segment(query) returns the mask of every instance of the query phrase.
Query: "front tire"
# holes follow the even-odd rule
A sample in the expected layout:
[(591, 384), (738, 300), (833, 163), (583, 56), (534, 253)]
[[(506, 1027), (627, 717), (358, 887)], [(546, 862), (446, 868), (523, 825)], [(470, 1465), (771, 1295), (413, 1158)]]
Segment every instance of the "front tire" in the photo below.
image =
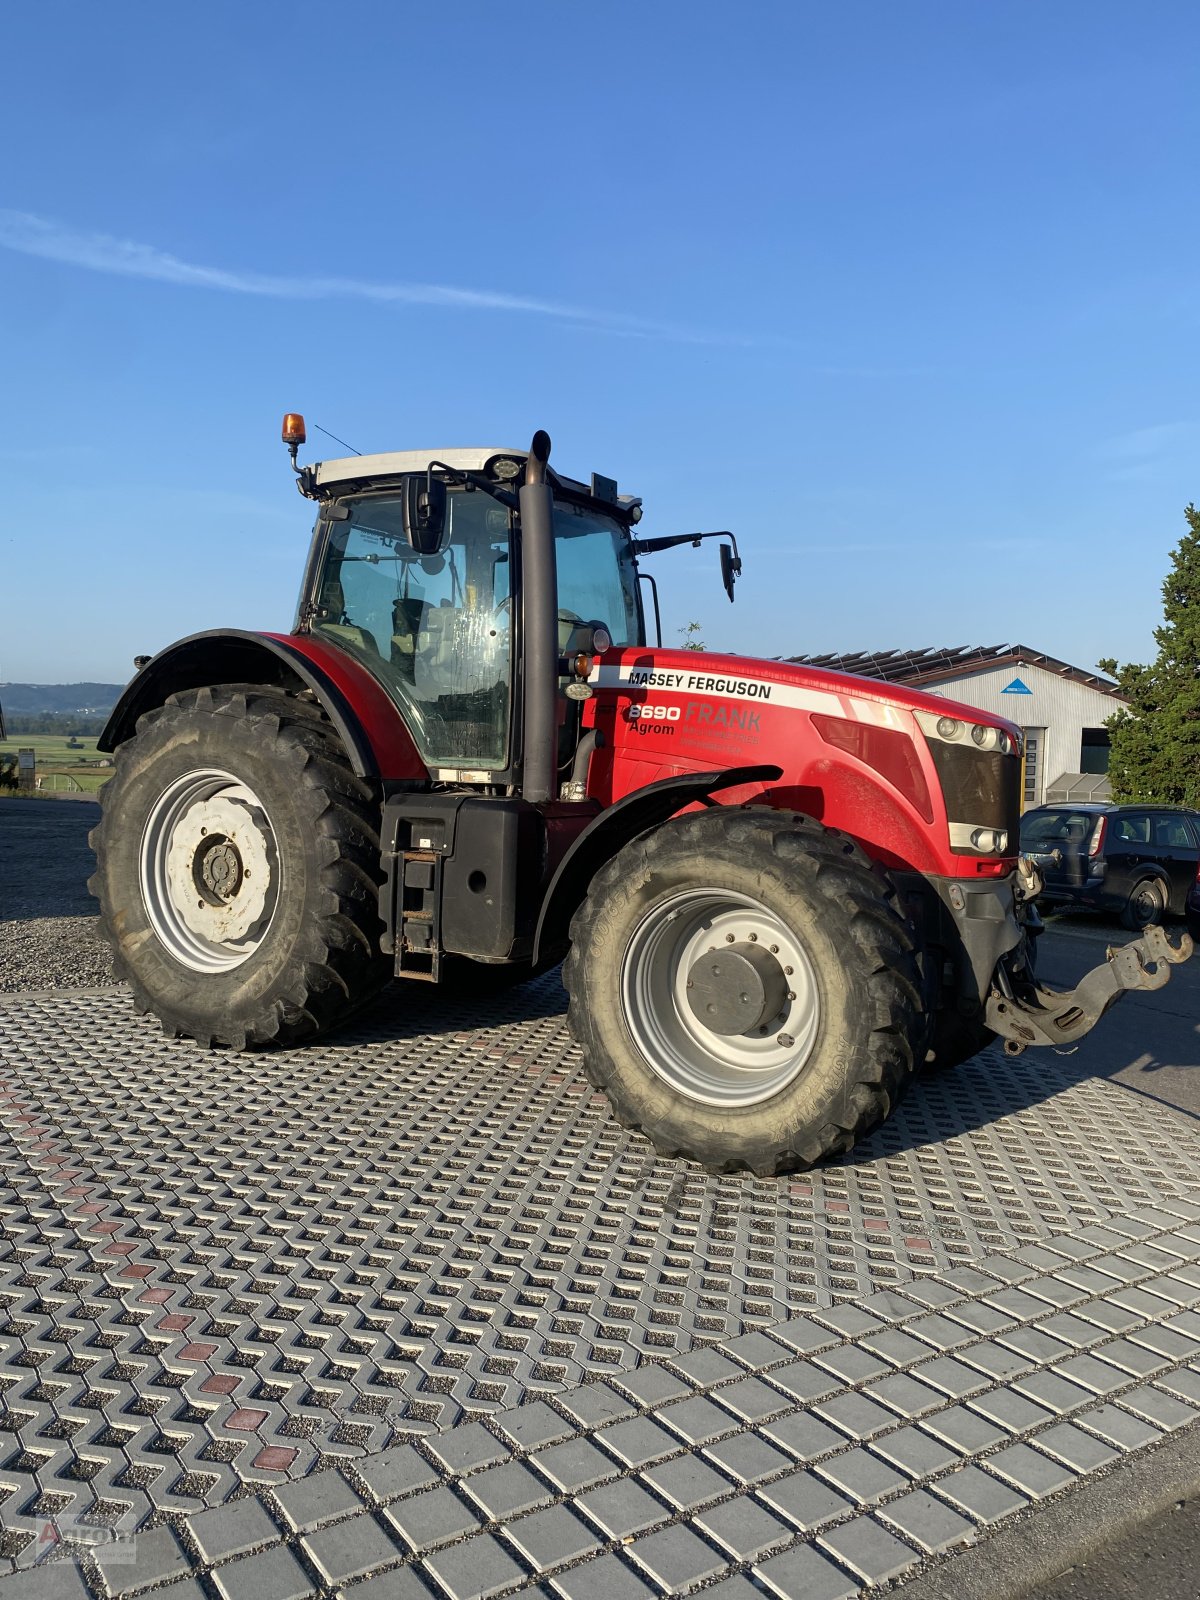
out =
[(136, 736), (118, 750), (113, 780), (105, 787), (101, 822), (90, 836), (98, 866), (89, 886), (98, 899), (117, 977), (129, 982), (140, 1010), (156, 1013), (166, 1032), (218, 1046), (289, 1045), (313, 1038), (345, 1018), (375, 993), (391, 974), (379, 947), (380, 813), (375, 795), (353, 773), (339, 739), (319, 708), (282, 692), (254, 687), (225, 686), (179, 694), (139, 719)]
[(588, 1077), (609, 1098), (619, 1122), (643, 1132), (663, 1155), (694, 1160), (714, 1171), (750, 1170), (763, 1177), (808, 1166), (850, 1147), (891, 1112), (924, 1052), (927, 1031), (914, 932), (897, 910), (887, 881), (852, 841), (797, 813), (715, 808), (679, 818), (631, 843), (598, 872), (571, 928), (572, 946), (564, 970), (571, 1029), (582, 1048)]

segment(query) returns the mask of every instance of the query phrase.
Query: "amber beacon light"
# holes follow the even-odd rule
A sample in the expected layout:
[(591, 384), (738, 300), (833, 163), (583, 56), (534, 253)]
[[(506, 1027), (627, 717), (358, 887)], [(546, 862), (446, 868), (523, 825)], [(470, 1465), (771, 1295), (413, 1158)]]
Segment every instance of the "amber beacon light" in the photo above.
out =
[(296, 413), (288, 413), (284, 415), (281, 433), (282, 440), (287, 445), (293, 469), (298, 472), (297, 461), (298, 448), (306, 442), (306, 430), (303, 415)]

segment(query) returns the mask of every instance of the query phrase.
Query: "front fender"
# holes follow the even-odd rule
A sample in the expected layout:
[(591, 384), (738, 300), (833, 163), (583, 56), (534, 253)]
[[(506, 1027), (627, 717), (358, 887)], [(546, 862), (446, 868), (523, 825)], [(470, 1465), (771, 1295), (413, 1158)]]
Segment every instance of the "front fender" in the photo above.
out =
[(236, 630), (211, 630), (184, 638), (159, 652), (127, 685), (98, 741), (98, 749), (110, 752), (134, 734), (139, 716), (163, 704), (172, 693), (223, 683), (258, 684), (312, 691), (341, 738), (356, 774), (364, 778), (427, 781), (428, 774), (396, 706), (366, 669), (332, 645), (308, 635), (278, 635)]
[(602, 811), (577, 837), (558, 866), (544, 900), (534, 940), (534, 963), (551, 958), (566, 942), (572, 916), (582, 902), (596, 870), (632, 840), (693, 804), (711, 802), (712, 793), (742, 785), (777, 781), (782, 772), (777, 766), (760, 765), (682, 775), (656, 782), (629, 795)]

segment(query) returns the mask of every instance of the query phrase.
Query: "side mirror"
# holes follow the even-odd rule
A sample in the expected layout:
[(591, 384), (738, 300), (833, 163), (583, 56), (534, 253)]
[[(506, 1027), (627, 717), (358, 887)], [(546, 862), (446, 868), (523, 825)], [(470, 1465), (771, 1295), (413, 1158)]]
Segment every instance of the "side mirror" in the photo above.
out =
[(408, 544), (418, 555), (429, 556), (439, 552), (446, 524), (447, 494), (445, 483), (430, 472), (424, 476), (413, 474), (403, 479), (403, 527)]
[(719, 548), (722, 583), (730, 601), (734, 601), (734, 584), (742, 569), (741, 557), (735, 556), (731, 546), (722, 543)]

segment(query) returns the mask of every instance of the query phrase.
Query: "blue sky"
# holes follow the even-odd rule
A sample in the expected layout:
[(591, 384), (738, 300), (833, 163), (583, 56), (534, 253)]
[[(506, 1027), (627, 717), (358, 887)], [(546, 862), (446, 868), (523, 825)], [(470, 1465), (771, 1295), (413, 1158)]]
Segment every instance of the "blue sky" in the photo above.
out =
[(277, 439), (282, 411), (299, 408), (310, 421), (309, 457), (343, 453), (312, 430), (315, 421), (361, 450), (525, 440), (545, 426), (562, 470), (607, 472), (646, 498), (645, 533), (733, 527), (747, 566), (732, 609), (721, 592), (713, 546), (654, 557), (669, 633), (695, 617), (710, 646), (761, 654), (1018, 640), (1085, 666), (1106, 655), (1146, 660), (1184, 504), (1200, 494), (1196, 374), (1200, 15), (1192, 4), (678, 4), (240, 5), (25, 7), (7, 14), (0, 192), (0, 470), (0, 680), (124, 679), (134, 655), (206, 626), (289, 627), (311, 521)]

